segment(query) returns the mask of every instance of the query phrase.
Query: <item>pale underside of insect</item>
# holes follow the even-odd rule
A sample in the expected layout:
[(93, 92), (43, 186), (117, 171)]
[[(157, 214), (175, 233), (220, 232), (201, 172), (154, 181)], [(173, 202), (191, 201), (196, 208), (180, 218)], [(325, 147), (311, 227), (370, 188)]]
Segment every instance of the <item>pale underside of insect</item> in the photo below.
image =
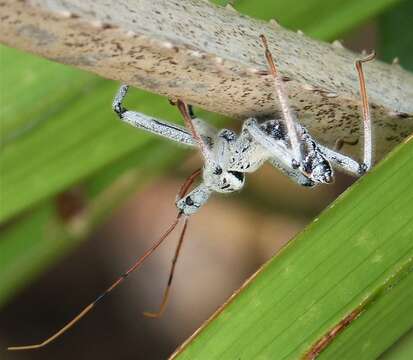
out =
[[(254, 118), (246, 119), (239, 134), (227, 129), (217, 130), (206, 122), (194, 116), (191, 106), (178, 99), (177, 105), (184, 118), (186, 128), (124, 108), (123, 102), (128, 90), (127, 84), (121, 86), (113, 102), (113, 109), (121, 120), (139, 128), (187, 146), (200, 149), (204, 162), (203, 168), (196, 171), (187, 179), (178, 195), (176, 203), (178, 214), (174, 222), (158, 241), (106, 290), (95, 300), (87, 306), (72, 320), (56, 333), (41, 343), (27, 346), (10, 347), (9, 350), (25, 350), (43, 347), (59, 337), (91, 310), (94, 306), (123, 281), (128, 275), (139, 267), (161, 244), (175, 228), (182, 218), (184, 223), (172, 263), (167, 284), (159, 312), (144, 314), (150, 317), (159, 317), (165, 309), (174, 273), (176, 263), (186, 231), (189, 216), (197, 212), (208, 200), (213, 192), (228, 193), (241, 190), (245, 182), (245, 174), (254, 172), (266, 161), (279, 169), (299, 185), (310, 187), (325, 183), (331, 183), (334, 179), (334, 168), (341, 169), (356, 176), (361, 176), (372, 167), (372, 129), (362, 64), (373, 59), (374, 53), (355, 63), (359, 78), (364, 134), (363, 161), (359, 162), (337, 151), (319, 144), (296, 119), (288, 104), (288, 97), (282, 80), (268, 47), (266, 39), (262, 34), (260, 38), (264, 46), (269, 73), (273, 77), (275, 88), (282, 112), (283, 118), (266, 120), (260, 123)], [(192, 184), (202, 171), (202, 181), (192, 191), (188, 192)]]

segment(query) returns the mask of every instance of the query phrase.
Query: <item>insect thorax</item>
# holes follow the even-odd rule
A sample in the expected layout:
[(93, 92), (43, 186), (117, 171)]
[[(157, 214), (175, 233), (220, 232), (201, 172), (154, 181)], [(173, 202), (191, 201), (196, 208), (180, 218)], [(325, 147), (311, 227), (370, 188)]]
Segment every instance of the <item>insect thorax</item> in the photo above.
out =
[(204, 166), (203, 176), (205, 184), (214, 192), (225, 193), (232, 192), (240, 190), (243, 186), (245, 181), (245, 177), (244, 173), (237, 171), (225, 170), (219, 165), (215, 164), (214, 166)]

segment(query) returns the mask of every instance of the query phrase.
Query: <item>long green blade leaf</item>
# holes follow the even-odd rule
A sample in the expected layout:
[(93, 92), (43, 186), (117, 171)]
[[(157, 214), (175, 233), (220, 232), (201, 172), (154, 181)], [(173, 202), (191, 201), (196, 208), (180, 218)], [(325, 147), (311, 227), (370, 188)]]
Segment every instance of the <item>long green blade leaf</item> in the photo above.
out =
[(314, 358), (319, 352), (325, 359), (370, 359), (378, 356), (409, 328), (413, 325), (413, 195), (410, 176), (413, 172), (413, 136), (410, 141), (395, 151), (371, 173), (361, 179), (332, 205), (302, 233), (282, 250), (280, 254), (262, 268), (236, 297), (220, 311), (210, 323), (185, 346), (183, 352), (176, 356), (180, 359), (285, 359)]

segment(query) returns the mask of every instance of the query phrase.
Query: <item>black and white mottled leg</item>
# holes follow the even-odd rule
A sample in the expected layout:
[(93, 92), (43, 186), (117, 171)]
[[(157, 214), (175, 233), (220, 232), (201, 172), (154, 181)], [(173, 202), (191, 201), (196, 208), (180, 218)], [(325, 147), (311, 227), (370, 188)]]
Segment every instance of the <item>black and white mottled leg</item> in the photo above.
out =
[(127, 93), (129, 87), (130, 86), (122, 84), (124, 85), (121, 85), (113, 101), (112, 106), (113, 110), (117, 113), (120, 118), (122, 119), (122, 115), (126, 110), (123, 106), (123, 101)]
[(283, 173), (289, 177), (295, 182), (299, 185), (307, 187), (313, 187), (316, 183), (300, 171), (302, 170), (296, 168), (288, 167), (283, 163), (279, 162), (277, 158), (271, 158), (267, 160), (271, 165), (277, 168)]
[(363, 166), (359, 163), (350, 157), (328, 148), (318, 143), (318, 147), (321, 152), (326, 158), (327, 160), (331, 162), (334, 167), (339, 168), (347, 172), (356, 176), (359, 176), (365, 171)]
[(133, 126), (150, 132), (185, 145), (196, 146), (196, 142), (188, 130), (181, 126), (169, 123), (168, 122), (151, 117), (139, 112), (131, 111), (127, 110), (123, 105), (123, 101), (127, 93), (128, 89), (128, 85), (121, 85), (113, 101), (112, 107), (121, 120)]
[[(246, 130), (253, 140), (251, 144), (252, 149), (245, 154), (244, 161), (240, 161), (240, 164), (247, 163), (248, 165), (256, 158), (255, 165), (250, 168), (255, 172), (255, 168), (261, 165), (263, 161), (267, 161), (272, 165), (277, 168), (299, 185), (311, 187), (315, 184), (310, 178), (303, 174), (301, 170), (293, 165), (293, 155), (289, 149), (285, 136), (281, 129), (278, 129), (279, 121), (275, 120), (269, 120), (263, 124), (259, 125), (255, 119), (249, 119), (244, 123), (243, 130)], [(260, 145), (258, 149), (253, 149), (256, 144)], [(276, 134), (275, 130), (279, 130), (280, 134)], [(274, 127), (274, 131), (271, 131), (270, 127)]]
[(255, 141), (267, 150), (267, 157), (276, 158), (279, 162), (279, 163), (288, 168), (297, 168), (294, 164), (295, 160), (292, 153), (288, 147), (285, 141), (275, 139), (267, 134), (259, 125), (255, 119), (251, 118), (244, 122), (244, 126)]

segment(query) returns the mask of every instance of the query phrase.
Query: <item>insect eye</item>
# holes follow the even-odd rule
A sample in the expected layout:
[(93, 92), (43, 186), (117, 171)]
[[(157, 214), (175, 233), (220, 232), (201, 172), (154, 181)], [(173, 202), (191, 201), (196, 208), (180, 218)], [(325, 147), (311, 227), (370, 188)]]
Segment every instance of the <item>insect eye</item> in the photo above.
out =
[(191, 197), (189, 195), (185, 200), (185, 204), (189, 206), (193, 206), (194, 204), (194, 203)]
[(228, 171), (228, 173), (232, 174), (234, 176), (241, 182), (243, 182), (244, 178), (244, 174), (240, 172), (236, 171)]
[(221, 175), (223, 171), (222, 172), (222, 168), (218, 166), (219, 167), (216, 167), (213, 173), (216, 175)]

